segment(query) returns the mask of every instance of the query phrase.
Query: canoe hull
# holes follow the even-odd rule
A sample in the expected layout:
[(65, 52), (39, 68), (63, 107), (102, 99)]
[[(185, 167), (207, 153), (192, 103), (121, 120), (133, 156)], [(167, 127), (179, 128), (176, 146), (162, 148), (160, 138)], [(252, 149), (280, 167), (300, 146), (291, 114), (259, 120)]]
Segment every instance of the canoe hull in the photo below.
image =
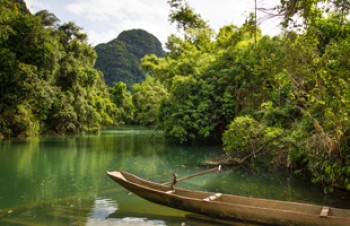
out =
[[(280, 201), (247, 198), (233, 195), (223, 195), (215, 200), (207, 199), (214, 193), (187, 190), (178, 188), (175, 189), (175, 193), (168, 191), (169, 187), (161, 184), (153, 183), (123, 172), (112, 172), (107, 174), (112, 179), (128, 190), (141, 197), (149, 201), (159, 204), (178, 209), (217, 218), (238, 220), (248, 222), (255, 222), (263, 224), (276, 225), (303, 225), (346, 226), (350, 226), (350, 210), (331, 208), (329, 216), (323, 217), (319, 215), (322, 210), (322, 206)], [(336, 213), (342, 216), (335, 216)]]

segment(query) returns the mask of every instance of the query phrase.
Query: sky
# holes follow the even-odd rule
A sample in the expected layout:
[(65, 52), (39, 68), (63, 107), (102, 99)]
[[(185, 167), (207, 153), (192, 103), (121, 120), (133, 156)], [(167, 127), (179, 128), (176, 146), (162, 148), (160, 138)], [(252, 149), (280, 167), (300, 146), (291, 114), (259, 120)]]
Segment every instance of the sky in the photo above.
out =
[[(90, 44), (95, 45), (108, 42), (114, 39), (123, 31), (133, 29), (143, 29), (157, 37), (163, 44), (167, 42), (167, 37), (171, 34), (177, 34), (176, 26), (170, 23), (168, 17), (170, 10), (167, 0), (59, 0), (24, 0), (32, 13), (45, 9), (54, 14), (62, 23), (73, 22), (78, 26), (82, 28), (84, 33), (88, 34), (88, 40)], [(201, 15), (202, 19), (207, 22), (214, 31), (218, 32), (221, 27), (232, 24), (239, 26), (243, 24), (249, 13), (254, 11), (254, 4), (255, 0), (187, 0), (188, 3), (195, 12)], [(262, 30), (263, 34), (275, 35), (279, 33), (279, 22), (278, 18), (266, 19), (266, 15), (258, 11), (258, 22)], [(257, 0), (257, 6), (261, 8), (272, 8), (278, 4), (281, 0)]]

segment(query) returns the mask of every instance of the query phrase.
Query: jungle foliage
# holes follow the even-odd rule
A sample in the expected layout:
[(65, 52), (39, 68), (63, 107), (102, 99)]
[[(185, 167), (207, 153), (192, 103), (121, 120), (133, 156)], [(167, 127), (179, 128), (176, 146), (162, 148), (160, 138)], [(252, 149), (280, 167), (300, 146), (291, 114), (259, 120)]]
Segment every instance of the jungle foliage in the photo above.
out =
[[(337, 186), (350, 190), (350, 120), (349, 116), (350, 102), (350, 22), (347, 17), (350, 8), (348, 0), (310, 0), (280, 1), (280, 5), (276, 7), (277, 13), (283, 16), (283, 32), (275, 37), (263, 36), (256, 23), (254, 15), (250, 15), (242, 26), (226, 25), (216, 34), (200, 16), (183, 0), (168, 0), (171, 9), (169, 19), (179, 28), (179, 35), (170, 35), (166, 46), (168, 51), (164, 57), (154, 54), (146, 55), (141, 61), (141, 66), (149, 75), (143, 82), (137, 83), (132, 79), (114, 83), (110, 88), (106, 87), (101, 73), (93, 68), (97, 54), (86, 42), (86, 36), (74, 23), (60, 24), (55, 16), (44, 10), (32, 16), (18, 1), (0, 0), (0, 134), (5, 137), (33, 135), (47, 131), (62, 133), (96, 129), (103, 125), (113, 123), (135, 123), (145, 125), (155, 125), (162, 129), (167, 138), (180, 143), (189, 143), (206, 140), (222, 142), (228, 156), (252, 160), (259, 158), (290, 168), (296, 173), (309, 174), (313, 182), (321, 184), (327, 192)], [(110, 42), (112, 51), (123, 49), (118, 57), (107, 62), (112, 65), (126, 65), (124, 78), (135, 71), (137, 66), (123, 60), (136, 55), (143, 55), (142, 49), (130, 47), (129, 39), (122, 36), (121, 40)], [(96, 46), (101, 49), (100, 54), (110, 55), (106, 46)], [(127, 89), (127, 82), (133, 84), (132, 89)]]
[[(255, 19), (252, 14), (241, 27), (231, 25), (222, 27), (216, 35), (199, 15), (194, 13), (188, 4), (178, 0), (170, 0), (169, 3), (172, 8), (169, 19), (183, 32), (181, 36), (169, 35), (167, 46), (169, 51), (166, 57), (161, 58), (154, 55), (149, 55), (142, 59), (142, 67), (165, 86), (168, 94), (161, 102), (158, 114), (158, 122), (168, 138), (181, 143), (192, 142), (205, 139), (221, 140), (228, 155), (242, 157), (254, 154), (255, 158), (262, 154), (269, 157), (272, 162), (289, 167), (295, 172), (309, 174), (314, 182), (322, 184), (326, 190), (340, 186), (350, 190), (350, 129), (349, 111), (350, 107), (350, 62), (350, 22), (346, 16), (349, 10), (349, 1), (322, 1), (323, 5), (314, 0), (284, 1), (277, 7), (279, 13), (284, 16), (284, 31), (277, 37), (262, 36), (260, 30), (255, 27)], [(287, 29), (293, 27), (293, 15), (298, 15), (305, 19), (303, 24), (295, 29)]]
[(59, 19), (53, 14), (45, 10), (38, 12), (34, 15), (29, 12), (23, 1), (0, 0), (0, 124), (0, 137), (31, 136), (46, 132), (62, 133), (95, 130), (102, 126), (114, 123), (118, 117), (117, 107), (112, 102), (101, 73), (93, 68), (96, 58), (95, 50), (86, 42), (87, 37), (78, 26), (71, 22), (63, 24), (59, 24)]

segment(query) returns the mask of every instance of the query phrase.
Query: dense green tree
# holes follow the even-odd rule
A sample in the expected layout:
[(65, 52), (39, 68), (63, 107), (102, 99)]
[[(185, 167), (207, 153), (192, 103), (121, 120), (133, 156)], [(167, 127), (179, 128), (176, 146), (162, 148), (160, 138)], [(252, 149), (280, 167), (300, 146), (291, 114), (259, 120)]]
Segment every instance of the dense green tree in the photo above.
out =
[(344, 15), (340, 13), (335, 12), (331, 12), (327, 17), (321, 17), (314, 22), (313, 26), (310, 26), (307, 31), (309, 38), (313, 37), (318, 44), (318, 49), (323, 55), (328, 44), (335, 40), (339, 39), (343, 39), (349, 36), (349, 30), (350, 32), (349, 23), (344, 19)]
[[(349, 165), (347, 144), (349, 139), (347, 130), (348, 126), (347, 106), (348, 94), (347, 64), (343, 60), (348, 58), (347, 53), (348, 36), (342, 34), (347, 34), (348, 21), (344, 20), (341, 29), (334, 29), (339, 26), (332, 17), (334, 13), (325, 18), (321, 18), (314, 21), (314, 26), (308, 26), (305, 34), (287, 33), (282, 40), (283, 45), (278, 45), (277, 53), (281, 60), (274, 61), (271, 77), (267, 80), (270, 87), (268, 99), (259, 101), (261, 108), (256, 105), (250, 113), (259, 125), (266, 128), (273, 128), (274, 133), (283, 135), (275, 137), (271, 145), (266, 146), (270, 150), (269, 155), (273, 151), (275, 156), (283, 156), (287, 157), (286, 165), (291, 166), (298, 172), (304, 171), (310, 173), (313, 181), (322, 184), (326, 190), (339, 185), (349, 188)], [(223, 141), (228, 150), (235, 150), (229, 147), (240, 147), (240, 152), (245, 151), (246, 155), (250, 152), (256, 152), (260, 148), (251, 149), (251, 144), (259, 143), (256, 137), (250, 137), (249, 142), (245, 143), (241, 140), (233, 140), (232, 137), (245, 135), (234, 128), (238, 125), (232, 124), (224, 134)], [(267, 134), (262, 134), (259, 147), (263, 146)], [(258, 50), (262, 39), (258, 43), (256, 57), (262, 62)], [(255, 69), (260, 69), (255, 65)]]
[(133, 122), (133, 110), (132, 97), (130, 91), (127, 90), (127, 85), (123, 82), (119, 82), (109, 89), (111, 94), (112, 101), (115, 103), (118, 108), (118, 113), (119, 123), (123, 123), (132, 124)]
[(53, 27), (57, 26), (60, 21), (53, 13), (51, 13), (47, 10), (42, 10), (38, 12), (34, 15), (40, 17), (42, 21), (42, 24), (47, 27)]
[(319, 18), (325, 13), (329, 13), (331, 11), (339, 13), (345, 16), (349, 12), (350, 8), (350, 2), (347, 0), (320, 0), (322, 1), (316, 0), (292, 0), (288, 1), (284, 0), (281, 0), (279, 5), (276, 8), (278, 9), (278, 13), (283, 15), (284, 17), (282, 24), (285, 28), (292, 24), (294, 26), (300, 26), (302, 25), (297, 23), (299, 23), (297, 18), (301, 18), (303, 19), (302, 23), (307, 26), (311, 25)]
[(166, 136), (177, 141), (182, 143), (210, 137), (212, 129), (212, 126), (210, 122), (211, 118), (211, 109), (209, 95), (211, 91), (211, 87), (206, 84), (203, 80), (196, 79), (192, 76), (175, 76), (173, 79), (173, 83), (169, 97), (162, 102), (160, 108), (160, 119), (161, 125), (165, 132)]
[(156, 125), (158, 121), (158, 116), (159, 110), (161, 103), (167, 96), (167, 91), (163, 85), (157, 80), (150, 76), (146, 76), (146, 80), (140, 84), (133, 85), (132, 90), (132, 101), (134, 109), (134, 122), (141, 125), (145, 125), (149, 126)]
[(206, 22), (202, 19), (200, 15), (195, 13), (194, 11), (185, 0), (168, 0), (168, 4), (170, 5), (171, 9), (171, 11), (169, 15), (169, 19), (171, 23), (177, 23), (177, 27), (180, 31), (181, 29), (185, 32), (186, 32), (190, 29), (197, 29), (206, 28), (207, 26)]
[(29, 14), (27, 10), (23, 10), (19, 11), (18, 8), (22, 8), (26, 6), (18, 5), (19, 3), (8, 1), (3, 1), (4, 5), (9, 7), (2, 7), (2, 13), (5, 25), (4, 34), (0, 47), (1, 55), (1, 63), (0, 81), (1, 87), (0, 104), (0, 128), (5, 136), (25, 136), (38, 134), (40, 130), (40, 120), (44, 120), (52, 102), (52, 98), (55, 92), (47, 80), (46, 73), (47, 66), (50, 64), (51, 59), (46, 58), (45, 50), (50, 44), (45, 44), (45, 40), (51, 41), (50, 37), (44, 37), (49, 34), (41, 25), (40, 20)]
[[(52, 112), (52, 116), (47, 122), (51, 128), (58, 132), (70, 132), (90, 130), (94, 130), (99, 129), (101, 125), (112, 123), (115, 109), (110, 102), (108, 91), (102, 80), (103, 78), (101, 74), (93, 68), (96, 58), (96, 54), (89, 44), (85, 44), (86, 35), (80, 32), (81, 29), (72, 23), (68, 23), (57, 27), (60, 32), (62, 45), (65, 51), (60, 60), (60, 67), (55, 77), (55, 84), (66, 94), (57, 98)], [(63, 111), (57, 110), (63, 107)]]
[(73, 23), (59, 25), (56, 16), (44, 10), (33, 15), (29, 13), (23, 1), (17, 1), (1, 0), (1, 17), (0, 51), (1, 55), (0, 64), (1, 68), (0, 75), (0, 134), (5, 137), (24, 136), (30, 136), (45, 132), (56, 132), (60, 133), (93, 130), (97, 129), (104, 125), (113, 123), (116, 118), (117, 107), (110, 101), (110, 97), (101, 74), (93, 68), (96, 58), (96, 54), (92, 47), (86, 43), (86, 35)]
[[(205, 138), (214, 138), (219, 139), (226, 126), (238, 112), (238, 107), (241, 103), (244, 107), (244, 103), (235, 102), (236, 91), (242, 86), (239, 83), (247, 84), (242, 89), (242, 96), (250, 93), (251, 98), (257, 98), (254, 95), (254, 87), (260, 82), (253, 79), (254, 71), (254, 50), (252, 50), (254, 33), (252, 33), (253, 29), (248, 29), (251, 23), (248, 23), (238, 30), (232, 26), (223, 28), (217, 38), (221, 42), (213, 42), (212, 35), (206, 28), (193, 29), (187, 30), (187, 36), (183, 39), (173, 36), (170, 37), (167, 45), (171, 51), (166, 58), (157, 58), (153, 56), (144, 57), (142, 64), (143, 68), (148, 71), (165, 84), (169, 92), (169, 97), (164, 100), (160, 108), (160, 123), (167, 136), (181, 142), (187, 142)], [(250, 78), (249, 88), (245, 79)], [(246, 62), (237, 62), (245, 58)], [(243, 89), (251, 89), (250, 92)], [(237, 46), (237, 50), (233, 49)], [(236, 83), (236, 87), (232, 86)], [(240, 100), (238, 96), (236, 100)]]
[(308, 113), (313, 117), (313, 124), (315, 129), (311, 136), (307, 137), (307, 142), (306, 151), (308, 163), (308, 167), (314, 176), (314, 181), (333, 186), (340, 184), (350, 189), (350, 183), (349, 178), (350, 174), (349, 149), (349, 130), (350, 122), (348, 114), (348, 110), (350, 106), (349, 65), (347, 61), (350, 55), (350, 41), (348, 37), (344, 39), (339, 39), (326, 47), (326, 51), (322, 58), (315, 77), (316, 82), (315, 86), (309, 94), (309, 101), (310, 105)]
[(211, 39), (211, 32), (202, 27), (197, 29), (190, 29), (186, 31), (187, 36), (184, 40), (175, 36), (170, 37), (167, 44), (171, 49), (171, 51), (166, 58), (158, 58), (154, 55), (145, 57), (142, 62), (142, 67), (149, 72), (163, 83), (169, 92), (169, 96), (162, 101), (159, 110), (159, 122), (164, 130), (166, 136), (180, 142), (188, 142), (196, 140), (198, 138), (208, 138), (211, 136), (212, 126), (210, 122), (211, 118), (210, 97), (212, 87), (203, 80), (202, 75), (209, 62), (213, 59), (213, 54), (214, 44)]

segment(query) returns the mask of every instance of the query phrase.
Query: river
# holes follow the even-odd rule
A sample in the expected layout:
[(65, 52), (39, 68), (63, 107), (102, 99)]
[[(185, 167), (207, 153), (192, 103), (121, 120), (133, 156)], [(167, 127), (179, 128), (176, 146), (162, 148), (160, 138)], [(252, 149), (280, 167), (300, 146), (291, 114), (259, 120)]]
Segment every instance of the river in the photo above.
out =
[[(177, 225), (205, 225), (186, 218), (187, 213), (151, 203), (129, 193), (105, 175), (105, 170), (124, 170), (153, 181), (164, 182), (171, 180), (174, 171), (180, 178), (208, 169), (201, 165), (213, 155), (222, 154), (222, 149), (218, 146), (210, 145), (178, 146), (167, 143), (163, 137), (161, 132), (148, 129), (137, 128), (108, 129), (97, 133), (60, 136), (47, 136), (25, 139), (16, 139), (0, 141), (0, 226), (26, 226), (107, 225)], [(253, 168), (235, 167), (223, 167), (222, 171), (198, 177), (182, 182), (176, 185), (184, 188), (242, 195), (252, 197), (284, 200), (318, 204), (350, 209), (350, 198), (348, 193), (324, 194), (320, 188), (307, 182), (304, 178), (291, 175), (284, 171), (273, 167), (257, 167)]]

